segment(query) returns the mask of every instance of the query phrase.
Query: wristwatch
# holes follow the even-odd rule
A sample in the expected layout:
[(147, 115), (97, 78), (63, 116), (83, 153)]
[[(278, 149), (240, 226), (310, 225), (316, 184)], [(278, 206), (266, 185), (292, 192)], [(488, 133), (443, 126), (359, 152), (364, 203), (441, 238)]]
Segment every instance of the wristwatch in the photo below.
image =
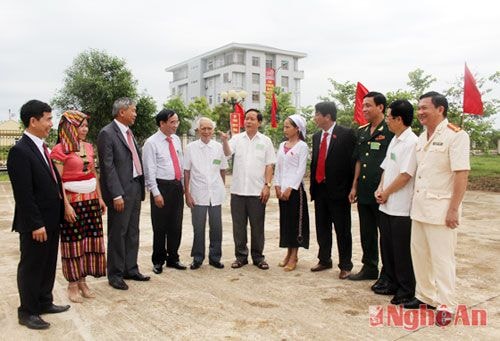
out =
[(272, 183), (270, 181), (269, 183), (265, 183), (266, 186), (270, 188), (272, 187)]

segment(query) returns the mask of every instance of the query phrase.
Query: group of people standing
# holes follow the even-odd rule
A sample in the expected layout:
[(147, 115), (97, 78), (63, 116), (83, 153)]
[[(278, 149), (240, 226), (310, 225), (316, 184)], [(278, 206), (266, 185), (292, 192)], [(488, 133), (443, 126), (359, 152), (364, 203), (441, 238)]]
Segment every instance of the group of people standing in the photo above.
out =
[[(231, 137), (220, 132), (221, 143), (214, 140), (215, 123), (204, 116), (197, 121), (198, 140), (188, 144), (184, 151), (176, 132), (180, 119), (174, 111), (164, 108), (156, 116), (157, 132), (147, 139), (141, 151), (130, 128), (137, 117), (135, 101), (120, 97), (112, 106), (113, 121), (100, 130), (97, 141), (100, 175), (95, 171), (93, 146), (85, 141), (89, 123), (87, 115), (78, 111), (64, 112), (59, 123), (58, 142), (50, 152), (44, 142), (52, 127), (52, 110), (48, 104), (35, 100), (27, 102), (21, 109), (21, 119), (26, 128), (24, 136), (9, 152), (8, 169), (16, 203), (13, 230), (20, 232), (21, 256), (17, 276), (21, 304), (18, 310), (19, 323), (33, 329), (45, 329), (50, 326), (39, 315), (66, 311), (71, 307), (54, 305), (52, 293), (60, 237), (63, 275), (68, 281), (68, 298), (77, 303), (96, 296), (85, 281), (86, 276), (106, 276), (111, 287), (121, 290), (129, 289), (125, 280), (148, 281), (150, 276), (142, 275), (137, 264), (141, 202), (145, 199), (145, 188), (149, 190), (153, 233), (153, 273), (161, 274), (165, 266), (185, 271), (178, 254), (181, 239), (184, 202), (190, 208), (194, 234), (191, 269), (200, 269), (205, 259), (205, 229), (208, 215), (209, 231), (208, 264), (221, 270), (222, 214), (228, 158), (232, 157), (231, 210), (235, 255), (231, 268), (242, 268), (251, 260), (260, 270), (270, 269), (264, 255), (265, 208), (273, 186), (279, 203), (280, 225), (280, 247), (288, 250), (279, 265), (286, 271), (294, 271), (297, 265), (299, 248), (309, 248), (309, 216), (304, 178), (309, 157), (305, 118), (295, 113), (284, 120), (284, 140), (275, 151), (272, 141), (258, 130), (264, 118), (256, 108), (245, 112), (244, 131)], [(339, 279), (377, 280), (371, 287), (376, 294), (393, 295), (391, 304), (403, 304), (406, 308), (454, 306), (456, 233), (469, 167), (469, 140), (467, 134), (446, 120), (448, 105), (445, 97), (434, 92), (421, 95), (418, 106), (418, 118), (426, 129), (418, 139), (412, 131), (413, 107), (408, 101), (398, 100), (390, 104), (386, 113), (386, 99), (381, 93), (369, 92), (363, 100), (363, 113), (369, 123), (355, 131), (337, 124), (337, 110), (334, 102), (320, 102), (315, 107), (314, 121), (320, 130), (313, 135), (310, 169), (310, 196), (314, 203), (317, 241), (319, 245), (318, 262), (310, 271), (316, 272), (332, 268), (332, 225), (335, 231), (338, 254)], [(352, 274), (351, 204), (358, 202), (363, 267), (357, 274)], [(107, 259), (105, 255), (102, 218), (107, 212)], [(378, 270), (378, 229), (383, 268)], [(247, 238), (248, 222), (250, 226), (250, 251)]]

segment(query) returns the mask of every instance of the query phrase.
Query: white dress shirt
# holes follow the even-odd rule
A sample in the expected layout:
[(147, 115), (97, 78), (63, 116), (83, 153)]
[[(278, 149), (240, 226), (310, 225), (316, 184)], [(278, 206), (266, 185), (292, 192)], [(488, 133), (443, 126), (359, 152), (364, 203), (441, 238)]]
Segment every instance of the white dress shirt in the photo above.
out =
[(410, 211), (413, 194), (414, 182), (414, 178), (417, 166), (416, 155), (416, 145), (418, 138), (409, 127), (398, 136), (394, 136), (389, 145), (387, 151), (386, 156), (380, 167), (384, 170), (383, 188), (387, 188), (395, 179), (400, 174), (407, 173), (412, 177), (404, 186), (397, 191), (389, 195), (387, 202), (379, 206), (379, 210), (389, 215), (396, 216), (410, 216)]
[(210, 205), (215, 206), (220, 205), (224, 202), (225, 194), (225, 188), (223, 180), (221, 176), (220, 171), (228, 168), (228, 163), (223, 151), (222, 144), (212, 140), (207, 144), (200, 140), (198, 140), (188, 144), (185, 151), (184, 160), (184, 169), (190, 171), (190, 179), (189, 186), (191, 195), (196, 205), (208, 206)]
[[(127, 132), (130, 128), (122, 123), (115, 119), (114, 120), (114, 121), (118, 126), (128, 146), (128, 139)], [(132, 162), (133, 166), (133, 176), (134, 178), (138, 176), (139, 174), (134, 164), (134, 162)], [(138, 152), (137, 149), (136, 152)], [(135, 148), (135, 143), (134, 146)], [(130, 149), (130, 146), (129, 147)]]
[(326, 150), (328, 155), (328, 151), (330, 143), (332, 137), (332, 133), (334, 128), (336, 124), (336, 120), (331, 127), (326, 131), (322, 130), (322, 134), (320, 140), (320, 147), (323, 137), (324, 133), (328, 133), (327, 140), (327, 146)]
[(270, 138), (258, 132), (251, 140), (245, 131), (234, 136), (228, 141), (231, 151), (234, 156), (233, 173), (231, 188), (231, 193), (244, 196), (260, 196), (265, 182), (265, 169), (267, 165), (273, 165), (276, 161), (276, 156), (272, 142)]
[(286, 154), (284, 148), (286, 142), (282, 142), (278, 148), (277, 157), (277, 161), (275, 171), (275, 177), (274, 181), (275, 185), (280, 187), (283, 192), (289, 187), (296, 190), (297, 190), (302, 182), (306, 171), (308, 155), (309, 154), (308, 145), (300, 139)]
[[(155, 196), (160, 194), (156, 180), (156, 179), (169, 180), (175, 180), (175, 173), (174, 166), (169, 149), (169, 142), (166, 140), (167, 136), (159, 130), (147, 139), (143, 147), (142, 154), (144, 172), (145, 180), (145, 184), (149, 191)], [(182, 176), (183, 155), (181, 142), (178, 136), (175, 134), (171, 136), (178, 158)]]

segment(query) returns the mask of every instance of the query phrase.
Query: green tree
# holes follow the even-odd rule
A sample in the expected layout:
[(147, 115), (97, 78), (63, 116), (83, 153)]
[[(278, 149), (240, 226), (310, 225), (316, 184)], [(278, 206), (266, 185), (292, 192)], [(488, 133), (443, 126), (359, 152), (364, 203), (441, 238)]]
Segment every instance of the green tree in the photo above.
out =
[(352, 82), (348, 81), (342, 83), (338, 82), (331, 78), (329, 80), (333, 87), (333, 89), (328, 90), (328, 96), (321, 96), (320, 99), (324, 101), (332, 101), (336, 103), (337, 109), (337, 123), (343, 126), (354, 128), (358, 126), (354, 119), (354, 108), (355, 98), (356, 84)]
[(191, 118), (191, 122), (201, 117), (207, 117), (214, 120), (215, 121), (212, 110), (209, 105), (206, 97), (202, 96), (203, 97), (197, 97), (192, 101), (188, 104), (187, 109)]
[(411, 89), (410, 91), (415, 99), (417, 99), (430, 88), (430, 87), (437, 79), (431, 75), (425, 75), (423, 69), (418, 68), (413, 71), (409, 72), (408, 75), (409, 80), (407, 84)]
[[(136, 87), (138, 82), (133, 78), (131, 71), (127, 68), (124, 60), (109, 55), (102, 51), (92, 49), (81, 53), (75, 58), (72, 65), (65, 72), (65, 77), (63, 83), (63, 88), (57, 92), (56, 96), (52, 99), (51, 104), (56, 108), (62, 111), (70, 109), (76, 109), (90, 115), (91, 119), (90, 121), (88, 137), (89, 141), (95, 141), (98, 133), (103, 126), (109, 123), (112, 119), (112, 106), (114, 101), (121, 97), (129, 97), (135, 99), (137, 95)], [(142, 116), (138, 116), (136, 124), (141, 125)]]
[[(155, 120), (156, 110), (156, 104), (153, 98), (147, 94), (143, 94), (138, 100), (136, 105), (137, 115), (136, 121), (133, 127), (134, 135), (137, 139), (138, 143), (142, 145), (147, 138), (155, 132), (157, 128)], [(139, 116), (141, 119), (139, 120)]]
[(272, 103), (271, 98), (266, 99), (266, 104), (265, 109), (263, 113), (264, 119), (261, 129), (264, 133), (266, 135), (271, 138), (272, 142), (276, 147), (283, 139), (283, 123), (286, 118), (291, 115), (297, 113), (296, 108), (292, 105), (291, 100), (291, 93), (282, 91), (282, 89), (278, 87), (274, 87), (274, 93), (276, 94), (276, 98), (278, 106), (276, 115), (277, 117), (278, 128), (271, 128), (271, 105)]
[(179, 126), (177, 130), (177, 134), (180, 135), (186, 133), (186, 135), (191, 127), (192, 118), (193, 119), (191, 111), (186, 107), (184, 103), (180, 97), (176, 96), (171, 98), (163, 104), (163, 108), (172, 110), (178, 114), (179, 120)]
[(217, 127), (218, 128), (216, 129), (221, 131), (226, 132), (230, 130), (230, 121), (229, 123), (231, 111), (232, 112), (233, 111), (231, 105), (225, 102), (222, 103), (217, 105), (213, 108), (212, 113), (212, 118), (216, 123)]

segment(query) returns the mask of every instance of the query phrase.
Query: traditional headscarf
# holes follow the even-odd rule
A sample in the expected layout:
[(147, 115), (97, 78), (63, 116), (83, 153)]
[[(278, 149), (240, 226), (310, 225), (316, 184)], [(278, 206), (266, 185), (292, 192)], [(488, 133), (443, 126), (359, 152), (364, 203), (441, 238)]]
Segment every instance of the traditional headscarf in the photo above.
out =
[(294, 122), (299, 130), (302, 134), (305, 139), (306, 135), (306, 121), (301, 115), (297, 114), (294, 114), (287, 117)]
[(78, 136), (78, 128), (87, 117), (87, 115), (81, 112), (74, 110), (70, 110), (63, 113), (60, 120), (58, 128), (58, 133), (59, 141), (62, 145), (63, 149), (63, 152), (67, 154), (71, 152), (79, 151), (80, 147), (80, 142)]

